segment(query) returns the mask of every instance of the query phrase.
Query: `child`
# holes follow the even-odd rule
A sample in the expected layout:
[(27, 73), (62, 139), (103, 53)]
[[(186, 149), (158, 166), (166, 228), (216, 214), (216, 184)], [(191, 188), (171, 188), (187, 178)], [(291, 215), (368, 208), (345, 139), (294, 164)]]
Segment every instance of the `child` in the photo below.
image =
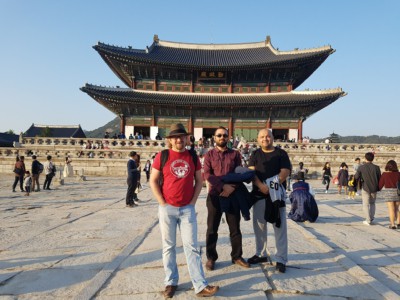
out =
[(304, 221), (314, 222), (317, 220), (319, 213), (318, 207), (314, 197), (314, 193), (309, 184), (305, 182), (304, 176), (304, 172), (299, 172), (297, 175), (297, 182), (293, 184), (293, 191), (290, 195), (290, 200), (292, 204), (288, 217), (294, 221), (299, 222), (306, 222)]
[(348, 195), (348, 199), (353, 199), (354, 201), (355, 197), (356, 189), (355, 183), (356, 184), (355, 180), (354, 175), (350, 175), (348, 183), (349, 190)]
[(24, 186), (25, 184), (25, 192), (26, 190), (25, 196), (29, 196), (32, 182), (32, 177), (31, 179), (30, 173), (31, 172), (27, 171), (25, 173)]

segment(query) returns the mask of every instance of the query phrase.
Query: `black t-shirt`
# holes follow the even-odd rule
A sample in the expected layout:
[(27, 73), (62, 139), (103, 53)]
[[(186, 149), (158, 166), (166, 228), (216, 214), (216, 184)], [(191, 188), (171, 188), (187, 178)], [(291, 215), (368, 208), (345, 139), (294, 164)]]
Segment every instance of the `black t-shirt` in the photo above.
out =
[[(257, 177), (263, 182), (267, 179), (276, 175), (279, 174), (281, 169), (287, 169), (291, 170), (291, 164), (287, 152), (279, 148), (275, 147), (275, 150), (271, 152), (263, 152), (261, 148), (257, 149), (250, 158), (248, 165), (254, 167), (256, 172)], [(258, 187), (253, 186), (253, 191), (258, 191)], [(286, 189), (286, 180), (283, 184)]]

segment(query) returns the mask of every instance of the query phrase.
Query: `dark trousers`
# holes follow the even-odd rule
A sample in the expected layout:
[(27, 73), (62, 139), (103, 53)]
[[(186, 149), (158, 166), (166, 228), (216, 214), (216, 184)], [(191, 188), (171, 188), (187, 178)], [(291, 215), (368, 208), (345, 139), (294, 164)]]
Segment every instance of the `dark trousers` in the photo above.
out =
[(146, 175), (147, 183), (149, 181), (150, 175), (150, 171), (146, 171)]
[(138, 198), (137, 197), (137, 195), (135, 192), (138, 183), (137, 178), (138, 177), (128, 177), (127, 180), (128, 187), (126, 197), (126, 205), (130, 205), (134, 203), (134, 199)]
[[(219, 196), (212, 196), (208, 195), (206, 203), (208, 212), (207, 221), (206, 246), (206, 255), (208, 259), (216, 261), (218, 258), (218, 254), (216, 248), (218, 237), (218, 229), (221, 221), (222, 215), (220, 204)], [(226, 221), (228, 225), (230, 234), (230, 238), (232, 249), (231, 256), (233, 260), (240, 258), (243, 254), (242, 249), (242, 235), (240, 229), (240, 212), (238, 208), (233, 211), (225, 213)]]
[(50, 187), (50, 186), (53, 176), (52, 174), (46, 174), (46, 178), (44, 182), (43, 189), (49, 189)]
[(13, 184), (12, 188), (14, 191), (18, 183), (19, 180), (20, 183), (20, 189), (21, 191), (25, 190), (23, 188), (23, 176), (15, 176), (15, 180)]
[(328, 190), (330, 185), (330, 179), (329, 175), (324, 175), (324, 180), (325, 180), (327, 184), (326, 185), (326, 190)]

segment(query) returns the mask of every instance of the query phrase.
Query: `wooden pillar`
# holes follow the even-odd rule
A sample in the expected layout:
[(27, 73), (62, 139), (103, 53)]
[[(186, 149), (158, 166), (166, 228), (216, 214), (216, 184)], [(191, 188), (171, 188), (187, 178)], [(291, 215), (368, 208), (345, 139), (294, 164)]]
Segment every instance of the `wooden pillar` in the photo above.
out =
[(154, 108), (152, 105), (152, 113), (151, 126), (157, 126), (156, 123), (156, 118), (154, 112)]
[(302, 140), (302, 125), (303, 121), (301, 118), (298, 122), (298, 142), (301, 142)]
[(155, 67), (153, 67), (153, 73), (154, 79), (153, 86), (153, 90), (156, 91), (158, 90), (157, 84), (157, 80), (156, 71)]
[(191, 72), (191, 79), (190, 88), (190, 92), (193, 93), (194, 92), (194, 88), (193, 75), (193, 69)]
[(132, 89), (136, 89), (136, 87), (137, 85), (135, 76), (132, 76)]
[(126, 117), (122, 115), (120, 115), (120, 133), (121, 131), (124, 135), (125, 133)]
[(231, 116), (229, 119), (228, 127), (228, 131), (229, 139), (231, 136), (234, 137), (234, 134), (233, 129), (234, 131), (233, 124), (233, 119)]
[(194, 125), (192, 116), (191, 114), (188, 122), (188, 132), (190, 132), (194, 137)]
[(270, 86), (269, 83), (266, 87), (266, 93), (270, 93)]
[(271, 129), (272, 128), (271, 125), (271, 118), (268, 118), (267, 122), (266, 123), (266, 128)]
[(288, 90), (289, 92), (293, 90), (293, 85), (291, 84), (288, 85)]

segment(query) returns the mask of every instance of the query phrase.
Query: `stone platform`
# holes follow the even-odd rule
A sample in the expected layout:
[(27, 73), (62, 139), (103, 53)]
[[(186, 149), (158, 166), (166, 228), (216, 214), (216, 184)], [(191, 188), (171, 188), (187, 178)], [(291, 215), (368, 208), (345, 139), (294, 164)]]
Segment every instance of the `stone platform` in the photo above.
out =
[[(0, 238), (0, 299), (162, 299), (164, 271), (162, 266), (160, 234), (157, 221), (157, 205), (146, 183), (138, 198), (142, 200), (137, 208), (126, 208), (124, 198), (126, 190), (125, 177), (90, 177), (80, 182), (67, 178), (64, 185), (54, 187), (54, 190), (33, 193), (28, 197), (19, 192), (11, 193), (12, 176), (1, 175), (0, 217), (1, 221)], [(321, 181), (310, 181), (317, 193), (316, 197), (320, 211), (320, 216), (316, 223), (298, 223), (288, 220), (289, 242), (289, 262), (286, 274), (278, 273), (272, 265), (267, 264), (253, 266), (249, 269), (243, 269), (230, 263), (230, 249), (227, 223), (221, 223), (218, 249), (220, 256), (215, 272), (204, 271), (210, 283), (221, 287), (216, 299), (400, 299), (400, 230), (389, 230), (386, 203), (379, 201), (377, 205), (376, 226), (363, 226), (361, 199), (349, 200), (332, 189), (328, 194), (323, 193)], [(195, 299), (180, 241), (178, 247), (178, 260), (180, 276), (179, 288), (174, 299)], [(205, 191), (204, 188), (196, 205), (199, 227), (198, 235), (204, 263), (206, 259), (204, 254), (206, 223)], [(243, 248), (245, 258), (253, 256), (255, 247), (252, 224), (242, 220)], [(273, 255), (275, 246), (272, 227), (270, 227), (269, 240), (269, 250)]]

